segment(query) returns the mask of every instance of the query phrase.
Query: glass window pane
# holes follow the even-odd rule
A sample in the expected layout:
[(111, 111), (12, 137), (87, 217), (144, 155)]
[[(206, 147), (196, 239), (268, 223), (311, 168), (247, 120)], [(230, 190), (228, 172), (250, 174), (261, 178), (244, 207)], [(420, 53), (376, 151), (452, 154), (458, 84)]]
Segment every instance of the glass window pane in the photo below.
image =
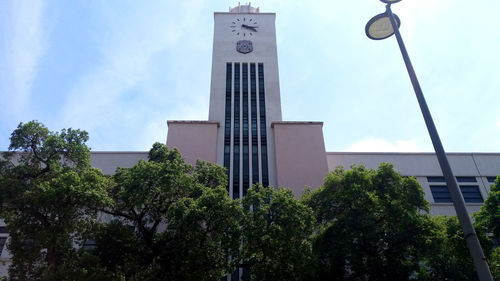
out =
[(431, 177), (427, 177), (427, 181), (430, 182), (443, 182), (444, 184), (445, 180), (444, 177), (440, 176), (433, 176)]
[(474, 177), (456, 177), (457, 181), (460, 182), (477, 182), (476, 178)]

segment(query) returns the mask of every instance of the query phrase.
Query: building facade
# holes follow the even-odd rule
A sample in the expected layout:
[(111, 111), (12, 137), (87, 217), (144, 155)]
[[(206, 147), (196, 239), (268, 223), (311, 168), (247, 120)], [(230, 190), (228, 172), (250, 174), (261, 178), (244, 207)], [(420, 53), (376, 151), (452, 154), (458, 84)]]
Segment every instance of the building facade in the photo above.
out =
[[(340, 166), (349, 169), (353, 164), (375, 169), (381, 162), (390, 162), (404, 176), (414, 176), (420, 183), (431, 206), (431, 214), (454, 215), (455, 211), (435, 154), (431, 153), (380, 153), (326, 152), (322, 129), (323, 123), (310, 121), (282, 121), (275, 23), (276, 13), (263, 13), (250, 5), (240, 5), (224, 13), (214, 12), (214, 34), (210, 96), (209, 120), (180, 121), (176, 120), (168, 121), (167, 147), (178, 149), (189, 164), (199, 159), (219, 164), (227, 168), (229, 197), (242, 198), (253, 183), (259, 182), (265, 185), (290, 188), (298, 197), (307, 186), (315, 188), (321, 185), (327, 173)], [(490, 186), (500, 171), (500, 153), (449, 153), (449, 160), (461, 189), (469, 212), (478, 211), (489, 191)], [(141, 159), (147, 159), (148, 152), (91, 152), (91, 161), (93, 166), (102, 170), (104, 174), (113, 174), (117, 167), (131, 167)], [(8, 229), (0, 219), (0, 277), (6, 275), (10, 260), (5, 244), (8, 239)]]

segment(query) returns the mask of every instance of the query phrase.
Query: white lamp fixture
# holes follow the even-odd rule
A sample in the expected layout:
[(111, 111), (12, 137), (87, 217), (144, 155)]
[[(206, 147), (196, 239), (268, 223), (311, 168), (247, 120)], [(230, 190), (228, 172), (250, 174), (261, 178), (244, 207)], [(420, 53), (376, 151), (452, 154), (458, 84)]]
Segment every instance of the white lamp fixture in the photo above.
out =
[[(371, 39), (376, 40), (382, 40), (388, 38), (394, 34), (394, 30), (390, 21), (389, 15), (387, 13), (383, 13), (375, 16), (371, 19), (369, 21), (366, 25), (365, 30), (366, 35)], [(401, 23), (399, 18), (397, 15), (393, 14), (397, 24), (399, 29)]]

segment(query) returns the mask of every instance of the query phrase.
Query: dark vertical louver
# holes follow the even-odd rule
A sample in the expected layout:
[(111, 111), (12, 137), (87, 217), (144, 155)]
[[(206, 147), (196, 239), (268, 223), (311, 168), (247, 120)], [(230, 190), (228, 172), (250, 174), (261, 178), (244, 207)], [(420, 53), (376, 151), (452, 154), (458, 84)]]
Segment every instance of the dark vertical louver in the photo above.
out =
[(234, 137), (233, 158), (233, 199), (239, 198), (240, 166), (240, 121), (241, 123), (240, 116), (241, 109), (240, 100), (241, 95), (240, 86), (240, 64), (235, 62), (234, 87), (234, 106), (233, 110), (234, 114), (234, 127), (233, 133)]
[[(227, 171), (228, 180), (230, 177), (230, 156), (231, 134), (231, 96), (232, 64), (227, 62), (226, 67), (226, 84), (225, 107), (225, 113), (224, 136), (224, 160), (223, 164)], [(229, 182), (227, 187), (229, 191)]]
[(259, 182), (259, 174), (258, 151), (258, 145), (257, 122), (257, 108), (256, 85), (256, 64), (252, 63), (250, 66), (250, 81), (251, 103), (251, 121), (252, 143), (252, 184)]
[[(227, 170), (228, 176), (232, 175), (231, 181), (227, 188), (232, 187), (232, 198), (237, 199), (245, 195), (248, 189), (252, 184), (260, 181), (265, 186), (269, 186), (267, 143), (266, 114), (264, 76), (264, 68), (262, 63), (226, 63), (226, 88), (225, 111), (224, 138), (224, 166)], [(244, 194), (239, 194), (241, 186)], [(259, 161), (259, 147), (260, 149), (260, 164)], [(250, 179), (250, 169), (252, 176)], [(231, 160), (231, 151), (233, 152)]]
[(243, 62), (242, 67), (242, 117), (243, 125), (242, 123), (243, 133), (243, 141), (242, 139), (243, 147), (243, 196), (245, 196), (247, 191), (249, 187), (249, 137), (248, 114), (248, 64)]
[(266, 119), (265, 93), (264, 82), (264, 68), (262, 63), (259, 63), (258, 66), (259, 93), (259, 100), (260, 120), (261, 142), (261, 155), (262, 177), (262, 184), (267, 187), (269, 184), (268, 166), (267, 145)]

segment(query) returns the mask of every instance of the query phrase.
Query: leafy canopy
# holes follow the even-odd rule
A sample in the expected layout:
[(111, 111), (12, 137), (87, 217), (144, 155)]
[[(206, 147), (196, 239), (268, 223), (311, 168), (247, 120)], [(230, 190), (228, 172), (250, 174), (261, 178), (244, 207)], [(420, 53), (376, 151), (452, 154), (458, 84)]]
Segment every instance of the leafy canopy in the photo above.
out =
[(88, 139), (87, 132), (65, 128), (59, 132), (51, 132), (42, 124), (36, 121), (32, 121), (25, 124), (21, 123), (12, 134), (8, 153), (4, 153), (0, 168), (0, 196), (2, 203), (0, 214), (8, 226), (11, 238), (8, 247), (13, 256), (10, 271), (10, 278), (36, 280), (48, 275), (55, 276), (63, 264), (71, 260), (75, 253), (73, 242), (78, 241), (82, 233), (86, 232), (94, 222), (99, 208), (112, 203), (107, 194), (109, 180), (98, 170), (90, 166), (90, 152), (85, 143)]
[(298, 201), (291, 190), (282, 188), (265, 187), (256, 183), (248, 192), (242, 201), (244, 216), (242, 223), (242, 246), (240, 256), (242, 267), (248, 269), (244, 279), (249, 280), (302, 280), (308, 277), (311, 271), (312, 249), (310, 237), (313, 232), (314, 217), (311, 208)]
[(431, 232), (431, 224), (427, 212), (429, 208), (423, 192), (415, 178), (401, 176), (390, 164), (382, 163), (377, 170), (366, 169), (361, 166), (353, 166), (351, 170), (346, 171), (340, 168), (328, 174), (322, 187), (303, 196), (302, 201), (313, 209), (317, 221), (317, 231), (312, 243), (316, 258), (317, 278), (323, 280), (406, 280), (419, 270), (419, 262), (424, 255)]

